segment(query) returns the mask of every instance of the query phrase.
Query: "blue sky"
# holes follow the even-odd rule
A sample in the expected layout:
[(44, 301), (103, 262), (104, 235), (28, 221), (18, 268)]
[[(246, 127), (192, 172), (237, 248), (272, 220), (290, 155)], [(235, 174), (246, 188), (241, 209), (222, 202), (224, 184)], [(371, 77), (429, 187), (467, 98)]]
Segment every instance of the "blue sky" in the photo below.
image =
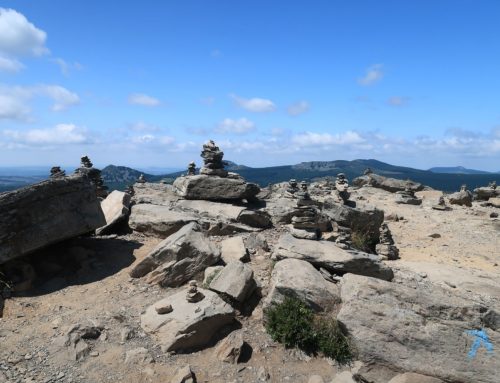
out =
[(96, 165), (118, 164), (132, 166), (184, 167), (191, 160), (201, 163), (199, 154), (203, 141), (213, 138), (232, 161), (252, 166), (268, 166), (314, 160), (374, 158), (395, 164), (421, 168), (458, 165), (495, 171), (500, 171), (500, 1), (479, 1), (274, 1), (124, 1), (116, 2), (41, 0), (0, 2), (0, 166), (33, 165), (77, 165), (80, 156), (87, 153)]

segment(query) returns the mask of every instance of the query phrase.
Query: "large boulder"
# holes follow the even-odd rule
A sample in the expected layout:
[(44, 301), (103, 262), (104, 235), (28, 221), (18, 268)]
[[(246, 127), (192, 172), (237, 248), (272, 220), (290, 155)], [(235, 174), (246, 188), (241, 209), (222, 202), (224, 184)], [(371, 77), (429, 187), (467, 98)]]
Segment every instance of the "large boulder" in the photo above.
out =
[(424, 189), (424, 185), (413, 181), (391, 178), (375, 174), (371, 173), (373, 174), (364, 175), (353, 179), (352, 184), (359, 187), (364, 186), (370, 186), (382, 189), (391, 192), (403, 191), (409, 186), (410, 190), (414, 192), (420, 191)]
[(467, 190), (461, 190), (463, 191), (456, 192), (449, 195), (448, 198), (450, 204), (465, 206), (471, 207), (472, 205), (473, 196), (471, 192)]
[(495, 188), (489, 187), (481, 187), (474, 189), (474, 196), (476, 200), (486, 201), (491, 198), (500, 197), (500, 187)]
[(126, 220), (128, 216), (130, 211), (129, 209), (131, 197), (130, 194), (116, 190), (115, 190), (107, 196), (101, 203), (101, 207), (105, 217), (106, 221), (106, 225), (97, 229), (95, 234), (105, 234), (110, 232), (119, 224)]
[(338, 274), (351, 273), (379, 278), (386, 280), (392, 280), (393, 276), (392, 270), (383, 263), (377, 255), (370, 254), (358, 251), (350, 251), (344, 250), (329, 241), (314, 241), (302, 239), (298, 239), (289, 234), (284, 234), (280, 238), (276, 246), (272, 258), (276, 260), (291, 258), (307, 261), (317, 267), (322, 267), (330, 271)]
[(379, 229), (384, 220), (384, 211), (368, 206), (361, 208), (349, 207), (351, 206), (336, 203), (329, 199), (326, 199), (324, 203), (322, 214), (338, 224), (349, 228), (353, 231), (358, 231), (368, 235), (368, 240), (373, 243), (378, 242), (379, 236)]
[(226, 263), (228, 263), (235, 260), (244, 262), (250, 260), (248, 252), (246, 248), (242, 236), (236, 236), (234, 237), (230, 237), (223, 240), (220, 245), (221, 249), (221, 254), (222, 260)]
[(56, 178), (45, 181), (16, 190), (0, 194), (0, 265), (14, 258), (19, 257), (51, 244), (91, 232), (106, 224), (105, 218), (96, 195), (95, 187), (87, 177), (75, 175), (66, 177)]
[[(230, 305), (222, 300), (216, 293), (208, 290), (197, 289), (205, 297), (194, 304), (186, 300), (186, 290), (180, 291), (169, 297), (163, 299), (149, 307), (141, 317), (141, 326), (146, 332), (151, 334), (161, 344), (163, 351), (182, 351), (205, 346), (222, 327), (231, 323), (234, 318), (234, 311)], [(173, 310), (165, 314), (159, 314), (155, 308), (170, 305)]]
[(325, 280), (322, 274), (309, 263), (298, 259), (285, 259), (276, 263), (273, 269), (270, 284), (269, 292), (264, 302), (264, 311), (274, 304), (282, 303), (285, 297), (297, 298), (306, 303), (312, 309), (317, 312), (330, 311), (340, 302), (340, 289), (334, 284)]
[(168, 206), (148, 204), (137, 204), (132, 207), (129, 219), (129, 225), (133, 230), (165, 237), (170, 235), (175, 232), (188, 223), (191, 222), (198, 221), (195, 216), (173, 210)]
[(206, 234), (201, 231), (197, 223), (189, 223), (175, 233), (165, 239), (141, 261), (133, 267), (129, 274), (133, 277), (142, 277), (150, 272), (149, 281), (153, 283), (158, 283), (163, 286), (179, 286), (183, 283), (191, 279), (197, 274), (205, 270), (205, 268), (214, 264), (220, 259), (220, 251), (216, 245), (210, 241)]
[(177, 194), (181, 197), (186, 199), (219, 201), (230, 200), (240, 200), (244, 199), (251, 200), (259, 193), (260, 189), (256, 184), (248, 183), (243, 179), (239, 177), (234, 178), (202, 175), (189, 176), (179, 177), (175, 180), (173, 185)]
[(239, 261), (232, 261), (227, 264), (213, 279), (210, 284), (209, 288), (214, 291), (224, 294), (239, 302), (244, 302), (253, 292), (257, 286), (253, 276), (253, 271), (250, 266)]
[(427, 289), (416, 289), (403, 285), (352, 274), (348, 274), (343, 277), (341, 288), (342, 307), (337, 318), (345, 327), (352, 338), (360, 358), (363, 362), (381, 365), (400, 371), (412, 372), (441, 379), (448, 382), (481, 383), (497, 383), (500, 369), (500, 359), (488, 350), (489, 344), (498, 345), (500, 341), (499, 329), (492, 320), (495, 311), (473, 300), (459, 297), (437, 286)]

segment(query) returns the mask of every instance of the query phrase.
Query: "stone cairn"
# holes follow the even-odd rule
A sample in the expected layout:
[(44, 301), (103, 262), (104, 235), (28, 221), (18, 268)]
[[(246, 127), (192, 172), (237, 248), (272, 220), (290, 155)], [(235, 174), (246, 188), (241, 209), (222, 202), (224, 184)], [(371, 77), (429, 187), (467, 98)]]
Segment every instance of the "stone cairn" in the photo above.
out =
[(65, 177), (66, 175), (65, 171), (63, 170), (58, 166), (55, 166), (50, 169), (50, 178), (58, 178)]
[(203, 145), (203, 151), (201, 152), (201, 156), (204, 162), (204, 166), (200, 170), (200, 174), (207, 175), (223, 177), (227, 177), (228, 173), (224, 168), (224, 164), (222, 160), (224, 154), (214, 142), (211, 140)]
[(395, 246), (393, 238), (390, 229), (386, 223), (382, 223), (380, 229), (380, 238), (379, 242), (376, 246), (376, 253), (384, 259), (390, 260), (394, 260), (399, 258), (399, 249)]
[(204, 299), (205, 296), (199, 291), (198, 290), (197, 281), (193, 280), (190, 280), (188, 284), (188, 288), (186, 296), (186, 300), (191, 303), (195, 303), (200, 301)]
[(79, 168), (74, 172), (78, 174), (83, 174), (87, 176), (95, 186), (96, 190), (97, 197), (101, 198), (105, 198), (108, 194), (107, 189), (101, 176), (101, 171), (93, 167), (93, 163), (91, 161), (88, 156), (81, 156), (81, 164)]
[(144, 174), (140, 174), (140, 175), (137, 180), (136, 182), (139, 183), (146, 183), (146, 180)]
[(123, 191), (126, 193), (130, 195), (130, 196), (134, 196), (135, 195), (135, 191), (133, 185), (128, 185), (126, 189)]
[(192, 176), (196, 174), (196, 165), (194, 161), (192, 161), (188, 164), (187, 175), (188, 176)]
[(342, 226), (338, 226), (335, 230), (337, 235), (335, 240), (335, 244), (339, 247), (346, 250), (351, 248), (352, 244), (351, 238), (352, 232), (350, 228)]
[(496, 181), (491, 181), (493, 182), (490, 182), (488, 186), (492, 189), (495, 190), (497, 189), (497, 185)]
[(335, 193), (337, 197), (338, 202), (345, 204), (348, 200), (350, 196), (350, 194), (348, 190), (348, 181), (344, 173), (339, 173), (337, 176), (335, 183), (335, 188), (336, 192)]
[(437, 210), (439, 210), (443, 211), (448, 210), (448, 207), (446, 206), (446, 202), (443, 196), (440, 196), (437, 204), (432, 206), (432, 209)]
[(422, 201), (422, 200), (416, 197), (414, 192), (411, 187), (412, 184), (410, 180), (407, 180), (405, 186), (405, 190), (396, 192), (396, 193), (398, 197), (396, 201), (396, 203), (400, 204), (421, 205)]
[(294, 237), (304, 239), (310, 239), (314, 240), (319, 239), (320, 235), (318, 220), (318, 212), (313, 201), (309, 195), (307, 182), (302, 181), (300, 185), (300, 190), (295, 193), (297, 200), (297, 206), (298, 214), (292, 218), (292, 227), (291, 233)]
[(466, 192), (467, 190), (467, 186), (466, 184), (462, 184), (460, 190), (460, 192)]
[(368, 169), (365, 169), (363, 174), (366, 175), (374, 174), (373, 173), (373, 172), (371, 168), (366, 168)]
[(289, 198), (296, 198), (296, 193), (300, 190), (298, 186), (297, 181), (294, 179), (290, 179), (288, 183), (288, 186), (285, 192), (284, 197)]

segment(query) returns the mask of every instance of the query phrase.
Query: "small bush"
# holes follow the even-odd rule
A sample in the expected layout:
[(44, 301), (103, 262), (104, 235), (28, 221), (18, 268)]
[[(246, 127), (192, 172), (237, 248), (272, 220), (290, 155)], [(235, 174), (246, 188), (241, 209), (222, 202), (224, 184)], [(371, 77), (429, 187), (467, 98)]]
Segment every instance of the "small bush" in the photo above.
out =
[(313, 311), (298, 299), (286, 297), (282, 303), (275, 305), (268, 310), (266, 329), (273, 339), (283, 344), (288, 348), (295, 347), (299, 348), (307, 352), (314, 353), (320, 352), (342, 364), (347, 364), (352, 358), (351, 346), (349, 340), (343, 333), (338, 323), (335, 319), (314, 315)]
[(373, 245), (371, 242), (369, 234), (365, 232), (359, 231), (353, 231), (351, 235), (351, 237), (352, 247), (358, 250), (365, 252), (370, 252), (374, 249), (372, 249)]

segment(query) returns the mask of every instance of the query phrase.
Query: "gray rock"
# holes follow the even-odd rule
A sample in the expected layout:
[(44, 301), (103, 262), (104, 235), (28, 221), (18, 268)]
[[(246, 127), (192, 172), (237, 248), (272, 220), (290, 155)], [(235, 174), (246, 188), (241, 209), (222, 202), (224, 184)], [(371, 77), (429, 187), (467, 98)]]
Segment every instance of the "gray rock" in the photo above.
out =
[(331, 272), (343, 274), (348, 273), (371, 276), (387, 280), (391, 280), (394, 276), (392, 270), (379, 260), (378, 256), (357, 251), (347, 251), (340, 248), (331, 242), (325, 241), (313, 241), (295, 238), (289, 234), (285, 234), (279, 239), (272, 257), (275, 261), (288, 258), (293, 258), (309, 262), (317, 267), (323, 267)]
[(243, 350), (245, 343), (243, 339), (243, 333), (240, 329), (232, 332), (217, 345), (215, 352), (218, 359), (224, 362), (228, 363), (237, 364), (239, 360)]
[(473, 196), (471, 192), (467, 190), (463, 190), (449, 195), (448, 198), (450, 204), (465, 206), (471, 207), (472, 205)]
[(178, 200), (179, 198), (175, 193), (172, 185), (159, 183), (147, 183), (135, 183), (133, 187), (134, 193), (132, 198), (132, 202), (134, 205), (145, 204), (159, 205), (168, 206), (174, 201)]
[(170, 383), (194, 383), (196, 380), (195, 376), (192, 370), (190, 365), (186, 365), (177, 371), (175, 376), (170, 380)]
[(175, 180), (173, 185), (177, 194), (181, 197), (186, 199), (205, 200), (219, 201), (224, 200), (231, 200), (254, 199), (261, 189), (255, 184), (245, 182), (242, 178), (227, 178), (215, 176), (203, 175), (179, 177)]
[(220, 221), (237, 222), (240, 215), (246, 208), (245, 206), (239, 206), (228, 203), (200, 200), (180, 200), (175, 203), (175, 209), (179, 210), (180, 209), (188, 212), (194, 216), (199, 216), (214, 219)]
[(246, 238), (245, 243), (247, 247), (254, 250), (258, 250), (260, 249), (266, 252), (270, 250), (268, 243), (264, 235), (260, 233), (252, 233)]
[(459, 297), (437, 286), (427, 289), (414, 289), (403, 285), (351, 274), (346, 274), (341, 283), (341, 296), (343, 304), (337, 319), (344, 325), (351, 337), (362, 361), (384, 365), (400, 371), (413, 372), (424, 375), (436, 377), (445, 381), (493, 383), (497, 381), (500, 368), (500, 360), (487, 352), (483, 346), (472, 359), (467, 356), (477, 338), (469, 331), (483, 329), (494, 346), (500, 342), (500, 333), (487, 327), (484, 320), (488, 309), (472, 300)]
[[(191, 303), (186, 300), (186, 291), (183, 290), (148, 307), (146, 311), (141, 317), (141, 326), (143, 330), (152, 335), (162, 346), (165, 351), (182, 351), (194, 348), (205, 346), (220, 329), (226, 325), (230, 324), (234, 318), (234, 311), (230, 305), (225, 302), (214, 292), (200, 288), (197, 290), (204, 295), (204, 299), (195, 303)], [(169, 313), (161, 315), (156, 312), (155, 305), (171, 304), (173, 311)]]
[(248, 252), (244, 244), (243, 238), (239, 236), (235, 236), (223, 240), (220, 245), (221, 247), (221, 255), (222, 259), (226, 264), (232, 261), (238, 261), (245, 262), (250, 260)]
[(197, 274), (217, 262), (220, 258), (220, 251), (200, 229), (196, 223), (189, 223), (181, 229), (164, 240), (130, 271), (130, 275), (136, 278), (151, 273), (148, 280), (153, 283), (158, 283), (163, 286), (178, 286), (191, 279)]
[(487, 201), (488, 199), (496, 197), (500, 197), (500, 186), (495, 189), (490, 187), (482, 187), (474, 189), (474, 193), (475, 199), (483, 201)]
[(238, 218), (238, 222), (256, 228), (261, 228), (263, 229), (272, 227), (272, 221), (270, 215), (266, 211), (260, 210), (245, 210), (241, 212)]
[(207, 289), (210, 284), (210, 283), (217, 274), (224, 269), (224, 266), (211, 266), (206, 268), (204, 274), (203, 284)]
[(130, 364), (134, 365), (145, 364), (153, 363), (155, 361), (154, 360), (150, 353), (147, 349), (143, 347), (140, 347), (127, 351), (125, 355), (125, 364)]
[(373, 173), (368, 175), (364, 175), (353, 179), (352, 184), (359, 187), (364, 186), (370, 186), (382, 189), (391, 192), (404, 191), (408, 185), (413, 192), (420, 191), (424, 190), (424, 185), (413, 181), (409, 181), (400, 179), (391, 178), (379, 175)]
[(322, 274), (309, 263), (298, 259), (285, 259), (276, 263), (273, 269), (270, 284), (269, 292), (263, 304), (264, 312), (273, 305), (283, 302), (285, 297), (297, 298), (304, 302), (312, 309), (317, 312), (330, 311), (340, 302), (340, 290), (336, 285), (325, 280)]
[(296, 238), (300, 239), (313, 240), (318, 240), (319, 238), (319, 230), (315, 229), (300, 229), (292, 227), (290, 229), (290, 234)]
[(350, 371), (344, 371), (334, 376), (336, 377), (330, 382), (333, 383), (357, 383), (357, 381), (354, 376)]
[(389, 381), (389, 383), (445, 383), (441, 380), (436, 378), (413, 373), (404, 373), (396, 376)]
[(490, 203), (493, 207), (500, 208), (500, 197), (493, 197), (495, 198), (491, 197), (493, 198), (489, 198), (488, 203)]
[(209, 286), (211, 290), (227, 295), (239, 302), (244, 302), (253, 292), (257, 286), (253, 276), (253, 271), (250, 266), (239, 261), (231, 261), (226, 265), (222, 271), (215, 276)]
[(71, 176), (67, 177), (55, 178), (9, 192), (0, 193), (0, 264), (34, 251), (48, 245), (91, 232), (97, 228), (103, 226), (106, 222), (97, 197), (94, 186), (86, 176)]
[(108, 234), (112, 232), (114, 227), (118, 224), (124, 221), (128, 216), (130, 211), (129, 209), (131, 197), (129, 194), (117, 190), (113, 190), (101, 203), (101, 207), (105, 217), (106, 221), (106, 225), (97, 229), (95, 234)]
[(132, 207), (129, 221), (129, 225), (133, 230), (150, 234), (158, 235), (163, 237), (168, 236), (174, 233), (189, 222), (198, 221), (195, 216), (184, 213), (173, 211), (170, 207), (166, 206), (147, 204), (137, 204)]

